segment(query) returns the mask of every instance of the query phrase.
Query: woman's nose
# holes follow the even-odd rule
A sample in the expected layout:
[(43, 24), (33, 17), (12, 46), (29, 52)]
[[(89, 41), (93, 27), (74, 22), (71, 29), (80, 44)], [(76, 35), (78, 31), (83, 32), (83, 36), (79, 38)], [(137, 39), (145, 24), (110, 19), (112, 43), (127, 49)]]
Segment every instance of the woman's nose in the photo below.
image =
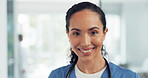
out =
[(86, 34), (87, 35), (83, 35), (81, 39), (81, 43), (80, 41), (81, 45), (82, 46), (87, 46), (91, 44), (91, 40), (90, 36)]

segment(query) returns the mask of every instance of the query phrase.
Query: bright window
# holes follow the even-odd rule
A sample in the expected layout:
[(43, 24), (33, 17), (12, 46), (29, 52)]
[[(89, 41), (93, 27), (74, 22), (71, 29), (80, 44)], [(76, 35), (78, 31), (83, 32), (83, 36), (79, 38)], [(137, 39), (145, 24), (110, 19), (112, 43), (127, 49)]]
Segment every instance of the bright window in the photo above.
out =
[(22, 33), (22, 34), (24, 38), (22, 42), (21, 41), (21, 45), (23, 48), (24, 52), (22, 57), (19, 58), (25, 58), (27, 59), (22, 59), (24, 67), (26, 72), (23, 74), (27, 77), (25, 78), (47, 78), (48, 76), (51, 71), (52, 70), (56, 68), (67, 64), (68, 62), (68, 50), (69, 46), (68, 41), (66, 34), (65, 25), (65, 20), (64, 22), (65, 17), (64, 14), (41, 14), (35, 15), (23, 14), (19, 14), (18, 19), (18, 25), (19, 31), (17, 32)]

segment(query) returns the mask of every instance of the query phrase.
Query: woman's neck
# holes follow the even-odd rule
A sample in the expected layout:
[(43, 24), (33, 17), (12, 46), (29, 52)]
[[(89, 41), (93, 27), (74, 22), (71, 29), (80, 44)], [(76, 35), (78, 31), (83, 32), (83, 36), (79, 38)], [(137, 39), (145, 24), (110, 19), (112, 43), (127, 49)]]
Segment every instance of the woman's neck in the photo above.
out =
[(88, 61), (82, 61), (78, 59), (77, 66), (79, 69), (81, 71), (87, 74), (92, 74), (100, 71), (106, 66), (105, 61), (103, 57), (100, 57), (100, 58)]

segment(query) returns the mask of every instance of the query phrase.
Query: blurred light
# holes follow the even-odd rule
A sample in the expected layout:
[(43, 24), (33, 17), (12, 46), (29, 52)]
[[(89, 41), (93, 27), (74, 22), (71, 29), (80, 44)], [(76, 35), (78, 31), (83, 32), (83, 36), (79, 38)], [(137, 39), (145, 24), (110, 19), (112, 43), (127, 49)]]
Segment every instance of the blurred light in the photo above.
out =
[(24, 14), (19, 14), (18, 17), (18, 23), (20, 24), (24, 24), (28, 19), (26, 15)]

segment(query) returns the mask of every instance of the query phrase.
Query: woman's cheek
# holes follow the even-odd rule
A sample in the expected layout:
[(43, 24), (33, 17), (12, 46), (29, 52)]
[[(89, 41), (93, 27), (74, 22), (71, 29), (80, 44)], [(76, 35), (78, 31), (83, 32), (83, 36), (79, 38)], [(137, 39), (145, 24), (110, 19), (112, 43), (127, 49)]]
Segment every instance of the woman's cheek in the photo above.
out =
[(102, 39), (98, 37), (93, 39), (92, 40), (94, 44), (94, 45), (101, 46), (102, 46), (103, 42), (103, 39)]
[(75, 39), (71, 39), (70, 41), (71, 45), (73, 48), (77, 46), (78, 42), (79, 41)]

